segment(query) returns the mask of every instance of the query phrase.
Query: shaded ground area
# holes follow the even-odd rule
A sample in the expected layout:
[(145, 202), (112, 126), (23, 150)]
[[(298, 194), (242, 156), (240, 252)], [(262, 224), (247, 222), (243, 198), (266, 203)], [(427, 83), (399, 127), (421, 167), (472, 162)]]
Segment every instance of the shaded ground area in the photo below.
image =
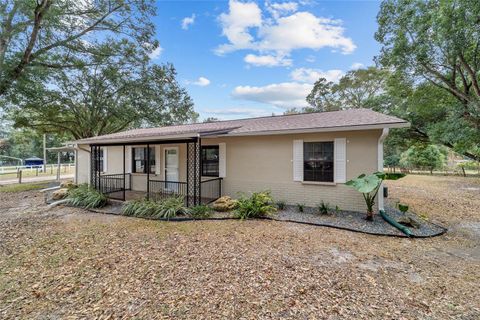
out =
[(480, 224), (478, 191), (467, 189), (480, 187), (478, 179), (411, 177), (389, 183), (391, 196), (409, 204), (413, 210), (452, 229), (441, 237), (415, 240), (379, 237), (339, 230), (272, 221), (201, 221), (180, 223), (153, 221), (87, 212), (80, 209), (59, 207), (47, 212), (43, 203), (43, 196), (33, 191), (21, 193), (0, 193), (0, 313), (0, 318), (103, 318), (250, 319), (347, 318), (376, 319), (446, 319), (450, 318), (475, 319), (480, 317), (478, 294), (480, 264), (478, 229), (471, 227)]

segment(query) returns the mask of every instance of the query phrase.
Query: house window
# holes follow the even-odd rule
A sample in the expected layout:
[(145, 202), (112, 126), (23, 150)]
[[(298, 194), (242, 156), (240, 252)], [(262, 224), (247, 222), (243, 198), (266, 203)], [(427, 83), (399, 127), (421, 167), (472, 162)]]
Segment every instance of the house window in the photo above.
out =
[[(141, 148), (132, 148), (132, 155), (133, 159), (132, 164), (132, 172), (135, 173), (147, 173), (147, 148), (143, 147)], [(155, 173), (155, 152), (154, 148), (149, 148), (150, 150), (150, 162), (149, 160), (150, 168), (150, 173)]]
[(206, 176), (217, 177), (219, 176), (219, 146), (202, 146), (202, 157), (201, 161), (202, 169), (202, 176)]
[(334, 142), (304, 142), (304, 181), (333, 182), (334, 180)]
[(104, 153), (103, 148), (100, 148), (98, 151), (96, 159), (96, 167), (99, 173), (100, 172), (104, 172)]

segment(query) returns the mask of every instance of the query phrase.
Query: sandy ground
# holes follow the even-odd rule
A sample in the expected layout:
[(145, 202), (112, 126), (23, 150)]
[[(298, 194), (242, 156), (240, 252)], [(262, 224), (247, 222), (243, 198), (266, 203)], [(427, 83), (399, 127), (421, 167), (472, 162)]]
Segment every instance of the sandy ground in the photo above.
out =
[(60, 207), (47, 211), (42, 196), (35, 192), (9, 194), (0, 192), (0, 319), (112, 318), (167, 319), (474, 319), (480, 318), (479, 288), (480, 284), (480, 180), (471, 179), (418, 176), (409, 176), (398, 181), (388, 183), (391, 196), (409, 204), (413, 210), (451, 229), (445, 236), (429, 239), (406, 239), (379, 237), (326, 228), (270, 221), (231, 221), (163, 222), (92, 213), (79, 209)]

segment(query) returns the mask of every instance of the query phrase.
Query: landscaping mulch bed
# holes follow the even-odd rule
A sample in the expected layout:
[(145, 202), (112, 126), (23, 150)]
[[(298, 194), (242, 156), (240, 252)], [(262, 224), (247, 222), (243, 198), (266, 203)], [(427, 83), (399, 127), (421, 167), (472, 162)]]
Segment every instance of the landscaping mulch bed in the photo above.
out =
[[(405, 234), (385, 221), (380, 215), (374, 215), (373, 221), (366, 221), (364, 213), (348, 211), (343, 211), (333, 212), (327, 215), (322, 215), (316, 212), (315, 208), (306, 207), (304, 212), (298, 212), (294, 206), (288, 206), (283, 210), (279, 211), (267, 219), (288, 222), (335, 228), (375, 235), (390, 236), (407, 237)], [(406, 213), (417, 221), (421, 223), (419, 228), (410, 228), (414, 237), (431, 237), (443, 234), (447, 230), (442, 227), (424, 220), (412, 213)], [(93, 209), (90, 211), (102, 213), (121, 215), (121, 211), (123, 202), (117, 201), (112, 201), (109, 205), (103, 208)], [(232, 212), (214, 212), (211, 217), (201, 220), (219, 220), (234, 219)], [(386, 207), (386, 212), (397, 221), (405, 214), (392, 207)], [(195, 220), (187, 216), (179, 216), (174, 218), (170, 218), (169, 221), (186, 221)]]
[[(373, 221), (369, 221), (365, 220), (365, 213), (346, 211), (333, 212), (327, 215), (323, 215), (316, 212), (314, 208), (305, 208), (304, 212), (298, 212), (294, 206), (288, 206), (285, 210), (279, 211), (274, 217), (275, 220), (303, 223), (321, 226), (324, 226), (377, 235), (407, 237), (406, 235), (399, 230), (388, 223), (378, 214), (374, 215)], [(421, 219), (412, 213), (406, 213), (421, 223), (419, 228), (410, 228), (414, 236), (419, 237), (429, 237), (439, 235), (445, 232), (444, 228)], [(396, 220), (397, 220), (405, 214), (392, 207), (386, 207), (385, 212)]]

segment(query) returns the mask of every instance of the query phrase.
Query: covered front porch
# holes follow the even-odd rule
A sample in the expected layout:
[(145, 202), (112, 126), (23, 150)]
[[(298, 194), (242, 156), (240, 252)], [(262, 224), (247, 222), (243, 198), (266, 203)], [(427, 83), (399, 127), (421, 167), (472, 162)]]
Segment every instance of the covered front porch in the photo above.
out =
[(144, 198), (154, 200), (160, 200), (175, 196), (183, 196), (186, 206), (192, 206), (209, 203), (219, 198), (222, 194), (222, 177), (209, 175), (212, 164), (207, 161), (202, 161), (202, 149), (201, 138), (196, 137), (187, 139), (173, 140), (142, 141), (114, 143), (90, 144), (90, 184), (99, 191), (105, 194), (110, 198), (125, 201)]

